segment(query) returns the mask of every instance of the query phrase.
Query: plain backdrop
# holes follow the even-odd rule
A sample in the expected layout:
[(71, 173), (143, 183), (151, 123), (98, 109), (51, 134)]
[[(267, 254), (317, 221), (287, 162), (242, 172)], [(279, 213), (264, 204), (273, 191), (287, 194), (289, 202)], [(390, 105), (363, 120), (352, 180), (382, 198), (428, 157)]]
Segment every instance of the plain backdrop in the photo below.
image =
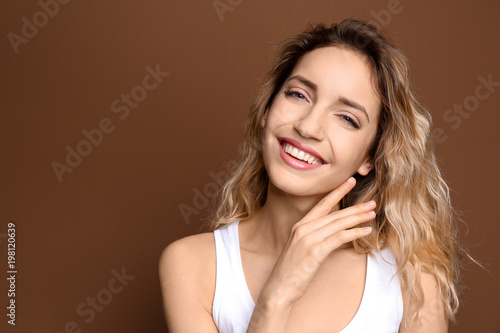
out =
[(199, 232), (207, 213), (208, 199), (218, 186), (214, 179), (230, 166), (242, 141), (242, 124), (264, 75), (270, 66), (274, 48), (278, 42), (305, 29), (308, 23), (331, 23), (353, 15), (372, 20), (389, 32), (410, 60), (412, 79), (424, 104), (431, 112), (440, 141), (435, 144), (442, 171), (451, 188), (453, 204), (460, 210), (469, 230), (461, 226), (463, 239), (473, 255), (485, 265), (486, 271), (467, 261), (464, 275), (467, 285), (456, 325), (451, 326), (450, 332), (500, 332), (499, 202), (500, 46), (500, 1), (423, 1), (398, 0), (356, 1), (251, 0), (189, 1), (145, 0), (77, 1), (34, 0), (30, 1), (4, 1), (0, 15), (1, 48), (0, 133), (0, 276), (7, 276), (7, 222), (16, 223), (16, 327), (7, 324), (8, 280), (0, 278), (0, 332), (166, 332), (157, 273), (157, 261), (163, 248), (176, 239)]

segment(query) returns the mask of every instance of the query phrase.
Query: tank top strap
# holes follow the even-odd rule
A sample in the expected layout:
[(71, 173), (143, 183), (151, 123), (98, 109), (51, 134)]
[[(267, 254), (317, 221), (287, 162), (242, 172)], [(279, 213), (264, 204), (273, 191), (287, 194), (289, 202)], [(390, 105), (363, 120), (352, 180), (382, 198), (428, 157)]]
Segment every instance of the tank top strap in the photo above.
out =
[(250, 321), (255, 305), (247, 286), (242, 266), (239, 241), (238, 225), (240, 221), (236, 221), (219, 229), (214, 230), (214, 236), (216, 252), (216, 282), (214, 298), (212, 308), (212, 316), (217, 327), (220, 332), (245, 332)]

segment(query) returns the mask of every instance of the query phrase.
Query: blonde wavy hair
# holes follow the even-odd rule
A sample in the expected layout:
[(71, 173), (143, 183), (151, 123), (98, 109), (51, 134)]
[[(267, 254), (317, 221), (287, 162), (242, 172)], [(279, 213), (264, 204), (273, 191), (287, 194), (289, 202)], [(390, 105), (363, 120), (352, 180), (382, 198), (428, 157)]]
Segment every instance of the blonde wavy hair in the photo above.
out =
[(382, 104), (378, 129), (369, 150), (374, 167), (367, 176), (355, 175), (358, 184), (342, 200), (339, 206), (343, 208), (374, 199), (377, 203), (377, 218), (370, 224), (376, 232), (354, 242), (358, 252), (367, 253), (372, 249), (391, 248), (396, 258), (398, 271), (407, 302), (412, 299), (416, 310), (409, 317), (405, 314), (405, 320), (419, 318), (423, 302), (423, 293), (418, 271), (430, 272), (437, 280), (448, 318), (454, 321), (459, 306), (460, 274), (460, 260), (464, 250), (458, 242), (456, 223), (457, 215), (450, 202), (449, 189), (442, 176), (437, 164), (430, 132), (431, 116), (417, 99), (414, 87), (410, 82), (408, 61), (400, 50), (372, 24), (363, 20), (350, 18), (328, 27), (322, 24), (311, 26), (306, 31), (286, 40), (280, 45), (274, 65), (267, 75), (255, 101), (252, 105), (244, 127), (245, 139), (237, 167), (222, 188), (212, 207), (213, 215), (208, 219), (210, 231), (239, 220), (249, 218), (265, 203), (269, 179), (263, 163), (261, 145), (261, 119), (272, 104), (275, 97), (301, 57), (308, 52), (321, 47), (334, 46), (349, 49), (363, 56), (371, 66), (373, 82)]

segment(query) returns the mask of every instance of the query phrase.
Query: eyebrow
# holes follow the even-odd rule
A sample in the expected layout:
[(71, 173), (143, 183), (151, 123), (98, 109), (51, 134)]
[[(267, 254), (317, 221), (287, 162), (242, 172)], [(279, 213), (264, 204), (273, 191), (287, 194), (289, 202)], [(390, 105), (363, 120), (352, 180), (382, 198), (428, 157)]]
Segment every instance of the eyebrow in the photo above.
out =
[[(343, 104), (359, 110), (363, 112), (367, 119), (369, 123), (370, 121), (369, 116), (365, 108), (360, 104), (341, 95), (338, 99), (339, 102)], [(311, 81), (300, 75), (295, 75), (286, 80), (285, 83), (294, 79), (298, 80), (302, 83), (315, 91), (317, 91), (317, 85)]]
[(368, 122), (370, 122), (370, 120), (368, 114), (366, 110), (363, 106), (358, 103), (347, 98), (342, 96), (341, 95), (338, 99), (338, 101), (342, 103), (353, 108), (355, 108), (363, 112), (367, 118)]
[(286, 83), (294, 79), (296, 79), (303, 83), (303, 84), (316, 91), (317, 89), (317, 85), (311, 81), (300, 75), (296, 75), (289, 78), (284, 82)]

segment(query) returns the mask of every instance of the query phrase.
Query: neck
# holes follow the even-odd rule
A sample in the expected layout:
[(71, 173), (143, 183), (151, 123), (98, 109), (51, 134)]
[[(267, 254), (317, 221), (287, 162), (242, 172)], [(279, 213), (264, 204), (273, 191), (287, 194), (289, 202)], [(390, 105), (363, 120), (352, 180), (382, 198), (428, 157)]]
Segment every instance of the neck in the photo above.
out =
[[(252, 220), (254, 227), (252, 232), (255, 240), (259, 244), (254, 244), (261, 248), (265, 248), (268, 252), (279, 256), (284, 248), (289, 237), (293, 226), (304, 218), (307, 213), (327, 194), (323, 194), (312, 196), (294, 196), (284, 192), (277, 188), (270, 182), (269, 183), (266, 202), (255, 214)], [(338, 203), (332, 210), (339, 210)]]

